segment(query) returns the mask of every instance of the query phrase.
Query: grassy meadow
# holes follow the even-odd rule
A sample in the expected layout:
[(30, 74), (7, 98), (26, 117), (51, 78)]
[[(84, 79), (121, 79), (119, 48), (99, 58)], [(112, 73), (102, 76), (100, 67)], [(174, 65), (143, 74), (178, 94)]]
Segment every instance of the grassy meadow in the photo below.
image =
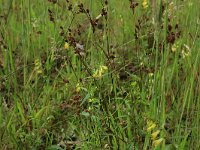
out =
[(200, 25), (200, 0), (194, 0), (0, 0), (0, 150), (99, 150), (103, 149), (118, 150), (196, 150), (200, 149)]

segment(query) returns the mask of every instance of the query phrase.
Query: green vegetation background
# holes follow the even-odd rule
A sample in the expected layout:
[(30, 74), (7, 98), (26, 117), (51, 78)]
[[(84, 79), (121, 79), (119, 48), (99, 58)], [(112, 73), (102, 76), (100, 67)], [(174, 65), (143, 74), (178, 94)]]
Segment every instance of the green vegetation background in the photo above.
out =
[(94, 149), (147, 150), (155, 149), (174, 150), (195, 150), (200, 149), (199, 125), (200, 121), (200, 57), (200, 35), (199, 31), (200, 25), (200, 0), (147, 1), (125, 0), (85, 0), (81, 1), (71, 0), (0, 0), (0, 150), (33, 150)]

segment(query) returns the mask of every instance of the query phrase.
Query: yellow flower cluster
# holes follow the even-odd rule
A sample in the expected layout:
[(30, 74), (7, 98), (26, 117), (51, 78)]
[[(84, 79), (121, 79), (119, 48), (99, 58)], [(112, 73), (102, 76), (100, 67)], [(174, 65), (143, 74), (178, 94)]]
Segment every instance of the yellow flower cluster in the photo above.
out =
[(148, 8), (148, 4), (147, 0), (143, 0), (142, 5), (143, 8), (146, 9)]
[(93, 75), (94, 78), (101, 78), (102, 76), (106, 71), (107, 70), (108, 70), (107, 66), (100, 66), (99, 69), (96, 70)]
[(156, 126), (157, 125), (153, 122), (148, 120), (147, 123), (147, 132), (151, 132)]
[(77, 83), (76, 88), (76, 92), (78, 93), (79, 91), (80, 93), (81, 87), (80, 83)]
[(69, 43), (65, 42), (64, 47), (65, 50), (69, 49)]
[(157, 138), (160, 132), (160, 130), (156, 130), (156, 131), (153, 132), (153, 130), (155, 130), (156, 126), (156, 125), (153, 121), (149, 121), (148, 119), (147, 124), (147, 132), (152, 134), (151, 135), (152, 144), (155, 148), (156, 147), (159, 145), (160, 145), (160, 143), (165, 139), (163, 138)]
[(41, 59), (36, 59), (34, 62), (35, 67), (34, 70), (35, 70), (37, 74), (42, 74), (43, 73), (42, 64), (40, 60)]

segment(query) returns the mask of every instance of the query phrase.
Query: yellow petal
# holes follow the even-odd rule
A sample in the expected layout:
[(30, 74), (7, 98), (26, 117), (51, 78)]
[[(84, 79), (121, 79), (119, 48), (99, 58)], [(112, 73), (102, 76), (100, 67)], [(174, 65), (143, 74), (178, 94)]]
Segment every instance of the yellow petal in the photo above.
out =
[(64, 48), (65, 49), (69, 49), (69, 44), (66, 42), (65, 41)]
[(108, 67), (106, 66), (102, 66), (103, 71), (104, 70), (108, 70)]
[(98, 74), (98, 70), (96, 71), (95, 72), (93, 75), (94, 78), (97, 78), (99, 73)]
[(78, 83), (76, 86), (76, 92), (80, 92), (81, 88), (80, 84)]
[(157, 124), (153, 123), (149, 125), (147, 129), (147, 132), (151, 132), (156, 126), (156, 125)]
[(145, 10), (148, 6), (147, 0), (143, 0), (142, 5)]
[(100, 70), (98, 76), (100, 79), (102, 76), (102, 72)]
[(173, 46), (172, 48), (172, 52), (176, 52), (176, 47)]
[(155, 147), (159, 145), (160, 145), (160, 143), (165, 139), (161, 138), (157, 140), (154, 140), (153, 143), (154, 148)]
[(154, 132), (151, 134), (151, 139), (154, 140), (155, 140), (160, 132), (160, 130), (158, 130)]
[(44, 71), (40, 69), (36, 71), (37, 73), (38, 74), (42, 74), (43, 72)]

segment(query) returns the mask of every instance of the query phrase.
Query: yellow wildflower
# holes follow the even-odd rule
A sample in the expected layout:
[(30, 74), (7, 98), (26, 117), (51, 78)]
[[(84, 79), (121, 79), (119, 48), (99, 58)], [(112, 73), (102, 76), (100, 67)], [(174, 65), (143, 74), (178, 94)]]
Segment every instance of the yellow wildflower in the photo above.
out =
[(171, 50), (173, 51), (171, 52), (176, 52), (176, 51), (178, 47), (175, 43), (174, 45), (173, 45)]
[(157, 125), (153, 123), (152, 125), (147, 128), (147, 132), (151, 132), (156, 126)]
[(101, 78), (102, 77), (102, 73), (103, 75), (108, 68), (106, 67), (108, 66), (100, 66), (99, 69), (96, 70), (93, 75), (94, 78)]
[(147, 132), (151, 132), (156, 126), (156, 124), (151, 121), (148, 121), (147, 124)]
[(102, 68), (104, 71), (109, 69), (108, 68), (107, 66), (106, 66), (102, 66)]
[(153, 146), (156, 147), (159, 145), (160, 145), (160, 143), (165, 139), (161, 138), (157, 140), (154, 140), (153, 142)]
[(154, 132), (151, 134), (151, 139), (154, 141), (157, 137), (160, 132), (160, 130), (158, 130)]
[(147, 0), (143, 0), (142, 5), (142, 6), (144, 9), (148, 8), (148, 4)]
[(76, 88), (76, 92), (80, 92), (81, 88), (80, 84), (78, 83), (77, 82)]
[(93, 98), (91, 98), (90, 97), (89, 102), (91, 102), (91, 103), (95, 101), (95, 99)]
[(69, 49), (69, 44), (66, 42), (65, 41), (64, 48), (65, 50)]
[(44, 72), (41, 70), (37, 70), (37, 74), (42, 74)]
[(100, 75), (98, 75), (98, 71), (95, 71), (95, 73), (93, 75), (94, 78), (96, 78)]
[(35, 66), (35, 70), (37, 74), (42, 74), (43, 73), (42, 64), (40, 60), (41, 59), (36, 59), (34, 62)]
[(148, 77), (152, 77), (154, 74), (152, 72), (148, 74), (150, 76)]

